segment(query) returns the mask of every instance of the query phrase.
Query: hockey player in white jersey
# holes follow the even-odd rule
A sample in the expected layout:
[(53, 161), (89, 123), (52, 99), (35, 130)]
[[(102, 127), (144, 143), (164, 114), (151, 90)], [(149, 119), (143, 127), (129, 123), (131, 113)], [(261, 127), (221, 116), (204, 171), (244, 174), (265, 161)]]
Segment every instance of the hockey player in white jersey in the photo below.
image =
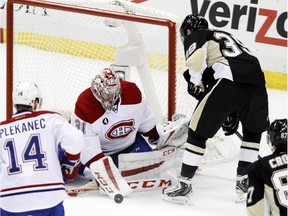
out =
[[(116, 166), (118, 166), (118, 159), (117, 155), (122, 152), (144, 152), (153, 150), (140, 134), (156, 139), (159, 137), (156, 128), (157, 121), (151, 110), (147, 105), (138, 87), (133, 83), (125, 81), (119, 81), (118, 76), (109, 68), (104, 68), (92, 81), (91, 86), (81, 93), (76, 103), (75, 110), (71, 119), (71, 123), (85, 134), (90, 136), (90, 140), (87, 139), (86, 146), (91, 143), (91, 147), (87, 153), (84, 148), (81, 160), (88, 168), (95, 155), (103, 154), (111, 156)], [(98, 141), (101, 145), (101, 149), (95, 147)]]
[[(13, 103), (17, 112), (9, 119), (0, 123), (0, 148), (1, 166), (0, 202), (1, 206), (0, 215), (3, 216), (29, 215), (34, 216), (64, 216), (63, 200), (66, 195), (63, 178), (67, 180), (71, 180), (76, 176), (80, 162), (80, 154), (83, 144), (83, 136), (81, 132), (67, 122), (64, 117), (57, 113), (48, 111), (35, 111), (41, 108), (42, 100), (40, 91), (36, 84), (28, 82), (19, 82), (13, 92)], [(60, 163), (58, 157), (58, 146), (60, 142), (66, 156), (65, 160)]]
[[(136, 84), (123, 80), (119, 80), (118, 75), (110, 68), (103, 68), (91, 82), (91, 86), (82, 92), (79, 96), (75, 106), (75, 110), (71, 117), (71, 123), (85, 134), (85, 144), (81, 156), (81, 162), (93, 172), (93, 169), (99, 169), (100, 164), (102, 167), (100, 171), (106, 173), (105, 169), (104, 160), (109, 162), (110, 166), (113, 166), (114, 175), (118, 173), (118, 155), (125, 153), (145, 152), (149, 152), (153, 150), (143, 136), (148, 138), (150, 142), (156, 144), (158, 148), (166, 142), (167, 136), (163, 132), (163, 126), (157, 124), (157, 120), (149, 106), (147, 105), (143, 96)], [(118, 181), (124, 182), (120, 175)], [(110, 181), (108, 178), (106, 181)]]

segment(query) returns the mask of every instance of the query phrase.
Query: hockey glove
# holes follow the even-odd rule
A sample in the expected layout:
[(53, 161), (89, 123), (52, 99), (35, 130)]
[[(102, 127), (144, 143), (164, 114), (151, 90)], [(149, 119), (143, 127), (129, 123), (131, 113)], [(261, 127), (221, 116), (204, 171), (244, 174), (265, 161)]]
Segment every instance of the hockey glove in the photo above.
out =
[(227, 136), (234, 134), (237, 130), (239, 126), (239, 115), (237, 113), (234, 113), (230, 114), (222, 125), (222, 128), (224, 132), (224, 135)]
[(199, 100), (202, 95), (204, 91), (204, 85), (203, 87), (202, 82), (200, 85), (196, 85), (191, 82), (190, 79), (189, 69), (187, 69), (183, 74), (184, 77), (188, 85), (187, 90), (189, 94), (198, 100)]
[(191, 82), (188, 83), (188, 87), (187, 89), (188, 93), (196, 99), (199, 100), (202, 95), (203, 95), (204, 91), (204, 87), (201, 85), (196, 85)]
[(70, 153), (65, 153), (65, 157), (64, 155), (61, 161), (61, 166), (63, 178), (65, 183), (71, 182), (76, 176), (77, 176), (80, 165), (80, 154), (74, 155), (68, 154)]

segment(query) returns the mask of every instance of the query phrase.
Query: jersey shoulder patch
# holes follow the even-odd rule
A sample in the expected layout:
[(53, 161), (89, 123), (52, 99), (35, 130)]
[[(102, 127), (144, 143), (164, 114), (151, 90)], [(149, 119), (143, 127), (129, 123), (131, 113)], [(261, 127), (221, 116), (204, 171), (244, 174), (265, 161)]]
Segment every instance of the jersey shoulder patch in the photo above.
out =
[(75, 113), (80, 119), (91, 124), (101, 117), (105, 112), (105, 111), (100, 102), (95, 98), (90, 89), (91, 88), (88, 88), (82, 92), (79, 96), (75, 106)]
[(135, 83), (130, 82), (126, 81), (121, 81), (121, 86), (122, 90), (121, 95), (121, 105), (128, 105), (137, 104), (141, 103), (142, 99), (142, 94), (140, 90)]

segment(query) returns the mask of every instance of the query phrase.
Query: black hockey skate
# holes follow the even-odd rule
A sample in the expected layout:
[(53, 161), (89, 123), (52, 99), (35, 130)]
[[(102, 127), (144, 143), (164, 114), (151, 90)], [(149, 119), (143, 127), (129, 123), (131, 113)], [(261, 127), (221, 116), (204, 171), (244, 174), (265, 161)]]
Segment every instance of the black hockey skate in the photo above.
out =
[(163, 200), (170, 202), (187, 205), (193, 205), (192, 196), (193, 193), (191, 179), (186, 179), (182, 177), (179, 177), (175, 185), (170, 187), (170, 188), (163, 189), (163, 197), (162, 195)]

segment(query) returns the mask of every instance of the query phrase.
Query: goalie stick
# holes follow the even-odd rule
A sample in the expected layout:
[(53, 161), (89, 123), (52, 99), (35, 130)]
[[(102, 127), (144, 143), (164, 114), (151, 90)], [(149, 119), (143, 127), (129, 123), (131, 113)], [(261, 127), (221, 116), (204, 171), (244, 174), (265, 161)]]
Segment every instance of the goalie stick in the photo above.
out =
[[(145, 191), (150, 190), (159, 189), (171, 186), (173, 182), (172, 181), (171, 179), (146, 179), (144, 180), (135, 180), (127, 181), (128, 185), (130, 186), (133, 191)], [(67, 195), (74, 197), (80, 195), (93, 191), (100, 191), (100, 189), (99, 184), (95, 181), (97, 180), (93, 180), (80, 187), (67, 189), (66, 190)]]

